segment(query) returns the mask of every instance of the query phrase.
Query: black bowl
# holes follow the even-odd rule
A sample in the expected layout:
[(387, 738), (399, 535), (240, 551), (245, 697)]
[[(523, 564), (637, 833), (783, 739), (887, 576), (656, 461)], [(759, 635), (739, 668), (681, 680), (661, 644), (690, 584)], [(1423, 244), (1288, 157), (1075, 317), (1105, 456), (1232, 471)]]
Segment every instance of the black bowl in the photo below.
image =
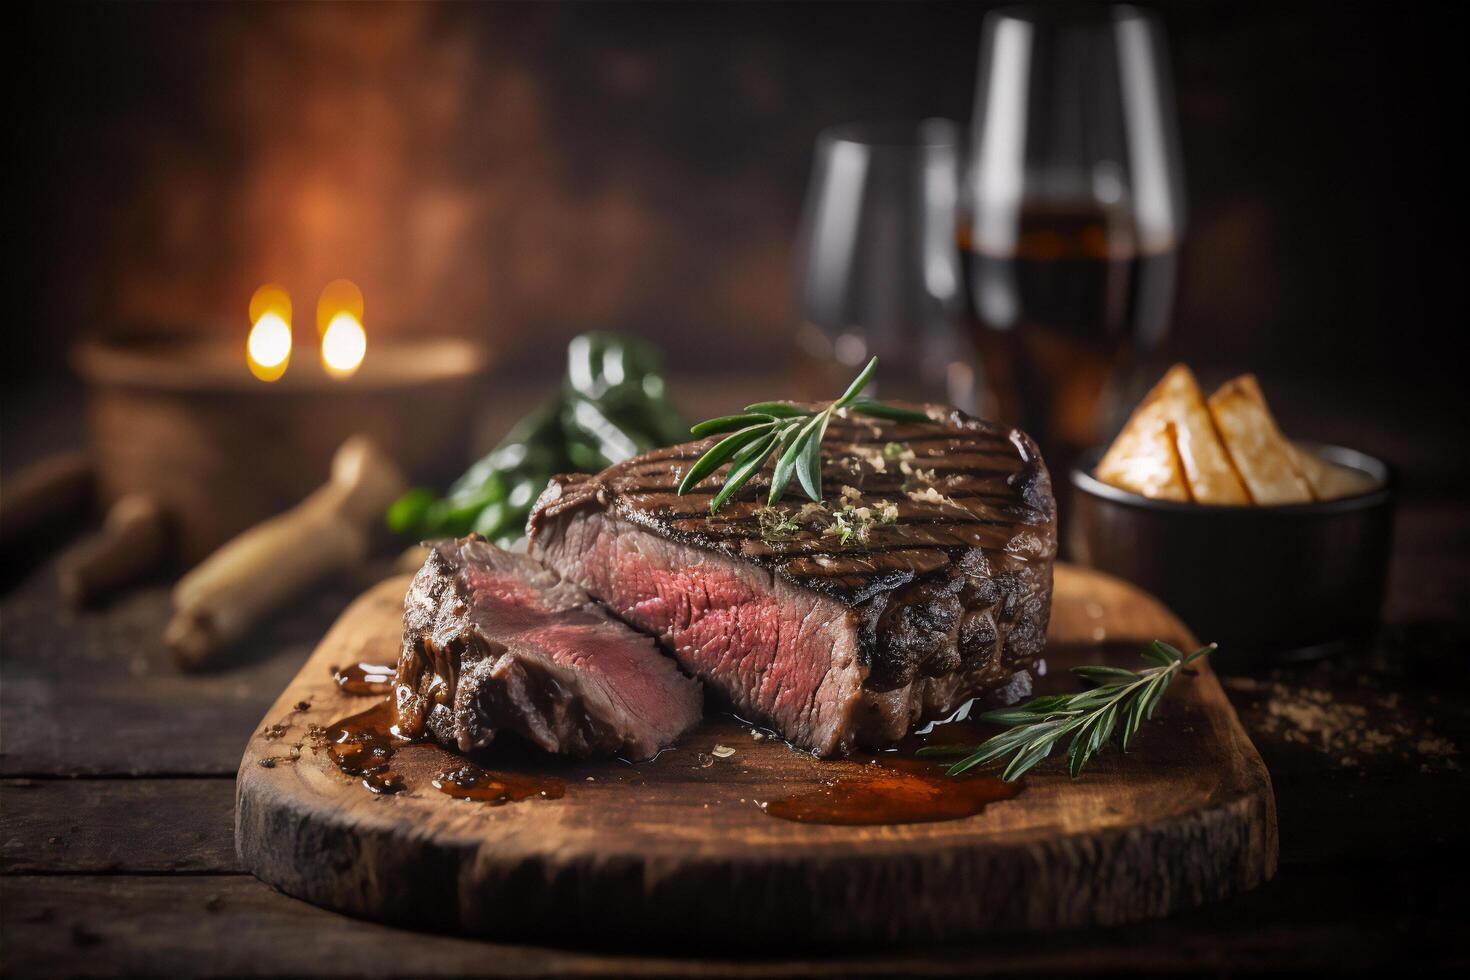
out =
[(1341, 447), (1301, 443), (1302, 449), (1371, 476), (1378, 488), (1360, 496), (1306, 504), (1272, 506), (1222, 507), (1154, 500), (1105, 484), (1091, 474), (1102, 451), (1087, 453), (1071, 473), (1072, 511), (1067, 541), (1076, 560), (1135, 583), (1169, 605), (1202, 640), (1220, 643), (1219, 661), (1243, 665), (1262, 660), (1293, 660), (1325, 655), (1371, 635), (1376, 628), (1385, 588), (1393, 526), (1394, 489), (1392, 468), (1378, 459)]

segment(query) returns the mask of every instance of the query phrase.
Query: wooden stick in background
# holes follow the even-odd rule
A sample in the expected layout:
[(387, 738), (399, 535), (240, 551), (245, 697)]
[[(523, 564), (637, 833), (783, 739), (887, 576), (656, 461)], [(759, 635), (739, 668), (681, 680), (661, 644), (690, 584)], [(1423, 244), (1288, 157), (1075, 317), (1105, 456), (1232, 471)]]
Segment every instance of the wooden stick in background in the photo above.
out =
[(139, 493), (126, 496), (118, 500), (109, 511), (103, 529), (74, 553), (63, 558), (58, 569), (58, 584), (62, 596), (73, 605), (84, 605), (105, 597), (129, 585), (161, 563), (169, 543), (167, 515), (161, 505), (152, 495)]
[(55, 454), (46, 458), (13, 475), (7, 473), (0, 480), (0, 553), (7, 552), (20, 541), (41, 536), (48, 526), (73, 515), (91, 501), (94, 489), (95, 475), (91, 458), (82, 451)]
[(212, 653), (242, 635), (267, 613), (335, 571), (360, 563), (369, 555), (375, 531), (381, 527), (386, 507), (403, 492), (407, 484), (397, 467), (365, 436), (355, 436), (345, 442), (334, 455), (330, 480), (294, 508), (247, 531), (227, 543), (177, 583), (173, 595), (175, 613), (163, 637), (183, 670), (205, 667)]

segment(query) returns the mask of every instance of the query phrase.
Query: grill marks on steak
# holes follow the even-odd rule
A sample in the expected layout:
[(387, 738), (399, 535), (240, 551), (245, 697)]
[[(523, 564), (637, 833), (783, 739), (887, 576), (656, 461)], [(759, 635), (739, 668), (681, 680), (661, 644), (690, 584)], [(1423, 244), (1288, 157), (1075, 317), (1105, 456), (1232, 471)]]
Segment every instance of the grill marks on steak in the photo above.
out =
[(513, 731), (547, 751), (581, 755), (618, 753), (634, 761), (652, 757), (700, 719), (703, 698), (697, 682), (689, 679), (645, 637), (613, 619), (582, 590), (530, 558), (510, 554), (474, 535), (466, 539), (438, 543), (413, 581), (405, 600), (404, 641), (397, 674), (396, 705), (399, 730), (412, 737), (427, 730), (437, 741), (465, 752), (486, 746), (503, 730)]
[[(707, 505), (723, 481), (724, 469), (682, 498), (673, 493), (684, 472), (713, 442), (709, 440), (655, 451), (595, 475), (554, 478), (532, 516), (532, 548), (537, 556), (611, 606), (619, 617), (662, 638), (685, 668), (724, 694), (739, 709), (771, 723), (792, 742), (822, 754), (841, 754), (857, 744), (882, 745), (900, 738), (919, 720), (947, 713), (974, 694), (995, 689), (1008, 701), (1025, 694), (1046, 633), (1055, 547), (1055, 510), (1046, 469), (1028, 436), (952, 411), (930, 407), (932, 425), (835, 417), (824, 442), (823, 480), (830, 510), (807, 513), (791, 491), (778, 516), (799, 526), (772, 533), (771, 512), (762, 507), (770, 471), (754, 479), (712, 518)], [(871, 510), (894, 508), (891, 524), (873, 518), (845, 543), (830, 531), (845, 487), (852, 501)]]

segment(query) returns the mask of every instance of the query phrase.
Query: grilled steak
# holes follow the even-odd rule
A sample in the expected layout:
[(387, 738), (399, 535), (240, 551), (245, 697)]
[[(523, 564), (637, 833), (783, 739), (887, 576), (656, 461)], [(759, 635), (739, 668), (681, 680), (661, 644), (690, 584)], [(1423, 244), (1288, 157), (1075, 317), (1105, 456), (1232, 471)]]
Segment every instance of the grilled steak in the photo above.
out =
[(440, 743), (465, 751), (487, 746), (501, 730), (512, 731), (548, 751), (582, 755), (619, 753), (634, 761), (650, 758), (700, 719), (703, 698), (698, 683), (686, 677), (649, 639), (613, 619), (581, 590), (530, 558), (508, 554), (476, 535), (435, 545), (405, 598), (403, 646), (397, 673), (396, 707), (399, 730), (410, 737), (427, 731)]
[(823, 444), (824, 507), (800, 502), (793, 488), (777, 508), (764, 507), (770, 468), (710, 517), (709, 502), (724, 480), (724, 467), (685, 497), (674, 493), (683, 473), (714, 441), (689, 443), (634, 458), (596, 475), (556, 476), (538, 502), (531, 518), (531, 553), (608, 605), (623, 620), (660, 638), (685, 668), (728, 699), (739, 712), (771, 725), (792, 743), (824, 756), (893, 743), (922, 720), (941, 717), (982, 691), (1008, 702), (1028, 694), (1049, 618), (1056, 512), (1047, 471), (1030, 437), (955, 411), (929, 405), (930, 423), (883, 422), (860, 416), (834, 417)]

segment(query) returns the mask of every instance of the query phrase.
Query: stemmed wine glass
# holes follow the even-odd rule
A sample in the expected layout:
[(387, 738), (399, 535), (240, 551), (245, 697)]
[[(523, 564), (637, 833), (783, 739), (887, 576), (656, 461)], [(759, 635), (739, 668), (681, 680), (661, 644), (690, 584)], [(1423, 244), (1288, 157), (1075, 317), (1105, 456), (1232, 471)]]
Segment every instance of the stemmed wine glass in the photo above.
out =
[(965, 303), (954, 236), (955, 212), (963, 155), (963, 131), (954, 121), (931, 119), (918, 122), (860, 122), (835, 126), (820, 133), (797, 246), (798, 324), (796, 390), (811, 399), (831, 398), (873, 354), (883, 361), (873, 389), (886, 398), (949, 402), (973, 408), (974, 361), (959, 323)]
[(1087, 8), (1007, 8), (990, 13), (983, 27), (970, 156), (963, 181), (958, 236), (989, 413), (1025, 428), (1041, 443), (1054, 472), (1063, 472), (1076, 453), (1098, 441), (1110, 421), (1104, 402), (1109, 389), (1135, 355), (1155, 348), (1169, 329), (1181, 237), (1185, 228), (1184, 188), (1169, 70), (1162, 31), (1155, 18), (1131, 6)]

